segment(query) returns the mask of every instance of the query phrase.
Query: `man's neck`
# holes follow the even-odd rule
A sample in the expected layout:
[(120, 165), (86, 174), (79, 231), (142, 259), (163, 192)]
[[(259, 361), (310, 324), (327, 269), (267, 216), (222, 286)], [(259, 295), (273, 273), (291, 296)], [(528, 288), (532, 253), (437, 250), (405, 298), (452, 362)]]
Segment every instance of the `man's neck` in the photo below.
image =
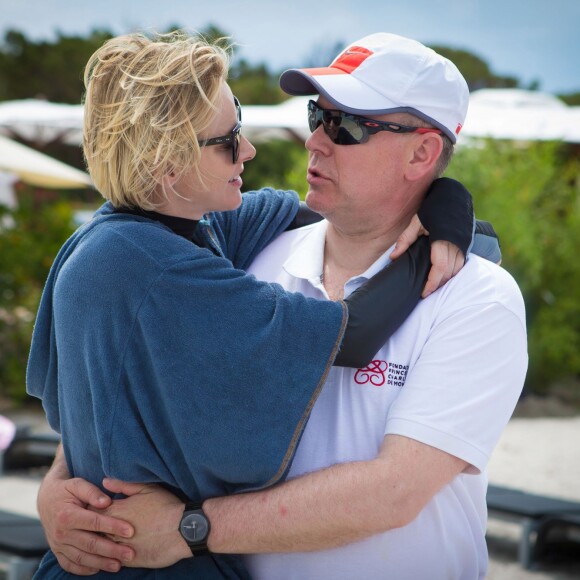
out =
[(393, 245), (404, 228), (400, 227), (387, 231), (345, 231), (329, 223), (326, 234), (324, 254), (323, 282), (330, 299), (335, 300), (343, 298), (344, 290), (344, 284), (351, 278), (363, 273)]

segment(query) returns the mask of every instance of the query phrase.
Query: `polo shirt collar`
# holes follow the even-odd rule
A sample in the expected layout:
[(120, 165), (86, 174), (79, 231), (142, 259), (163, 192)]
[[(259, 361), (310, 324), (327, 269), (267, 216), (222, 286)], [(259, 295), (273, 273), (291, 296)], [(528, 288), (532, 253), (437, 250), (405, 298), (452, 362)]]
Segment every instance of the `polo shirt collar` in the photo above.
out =
[[(306, 233), (290, 256), (283, 265), (284, 270), (291, 276), (309, 281), (318, 286), (323, 270), (325, 238), (328, 225), (327, 220), (323, 220), (309, 227), (310, 231)], [(364, 272), (358, 276), (352, 278), (346, 283), (363, 283), (389, 264), (391, 260), (389, 256), (394, 248), (394, 244)]]

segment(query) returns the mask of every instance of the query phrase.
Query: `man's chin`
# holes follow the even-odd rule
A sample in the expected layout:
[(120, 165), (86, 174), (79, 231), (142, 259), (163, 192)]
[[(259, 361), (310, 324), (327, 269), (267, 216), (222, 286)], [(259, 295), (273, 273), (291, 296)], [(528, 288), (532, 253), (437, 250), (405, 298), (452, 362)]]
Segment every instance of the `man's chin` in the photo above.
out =
[(328, 203), (325, 204), (320, 194), (316, 192), (309, 189), (306, 195), (305, 200), (307, 206), (313, 211), (325, 217), (329, 211)]

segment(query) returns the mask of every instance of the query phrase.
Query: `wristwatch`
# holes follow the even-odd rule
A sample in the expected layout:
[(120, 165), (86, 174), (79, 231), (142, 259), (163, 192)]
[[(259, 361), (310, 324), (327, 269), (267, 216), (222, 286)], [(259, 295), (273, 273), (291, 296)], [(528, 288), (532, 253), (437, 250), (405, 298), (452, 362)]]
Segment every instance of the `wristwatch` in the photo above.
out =
[(202, 502), (196, 503), (186, 503), (184, 512), (180, 522), (179, 529), (181, 535), (190, 548), (194, 556), (209, 553), (207, 542), (210, 531), (210, 523), (201, 506)]

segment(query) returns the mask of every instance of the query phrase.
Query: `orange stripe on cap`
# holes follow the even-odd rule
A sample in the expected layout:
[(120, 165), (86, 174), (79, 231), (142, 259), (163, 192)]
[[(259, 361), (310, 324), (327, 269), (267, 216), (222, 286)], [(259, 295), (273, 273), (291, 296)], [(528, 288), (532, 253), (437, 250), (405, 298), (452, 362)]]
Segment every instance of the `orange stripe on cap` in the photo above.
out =
[(341, 74), (346, 74), (346, 72), (342, 70), (337, 69), (330, 67), (324, 67), (320, 68), (314, 68), (298, 69), (312, 76), (334, 75)]
[(373, 52), (366, 48), (357, 46), (351, 46), (342, 53), (331, 65), (331, 67), (340, 69), (346, 73), (350, 74), (364, 62), (367, 58), (373, 54)]
[(365, 48), (356, 46), (352, 46), (346, 50), (328, 67), (300, 69), (304, 72), (310, 75), (315, 76), (345, 74), (349, 74), (358, 68), (373, 52)]

